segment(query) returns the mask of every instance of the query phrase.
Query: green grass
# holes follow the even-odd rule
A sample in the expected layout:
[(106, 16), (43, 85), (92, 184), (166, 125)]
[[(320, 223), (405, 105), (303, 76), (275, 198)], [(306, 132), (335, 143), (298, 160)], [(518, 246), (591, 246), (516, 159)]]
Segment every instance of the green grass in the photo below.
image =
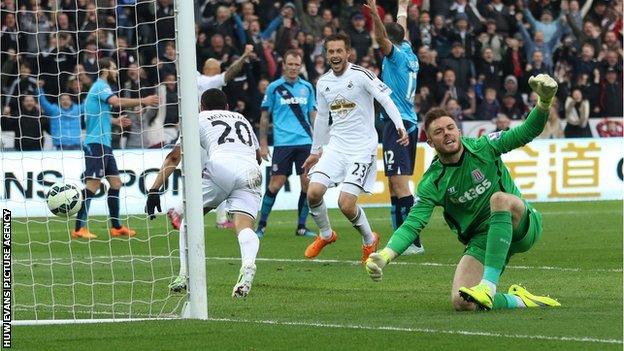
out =
[[(511, 283), (521, 283), (531, 291), (556, 297), (562, 304), (562, 308), (464, 313), (453, 312), (450, 303), (450, 284), (463, 248), (436, 212), (423, 235), (426, 254), (418, 257), (403, 257), (386, 269), (383, 283), (372, 283), (362, 267), (353, 263), (360, 257), (360, 239), (348, 222), (336, 211), (330, 213), (334, 228), (341, 234), (338, 242), (328, 247), (316, 261), (303, 261), (303, 252), (310, 239), (293, 236), (296, 213), (289, 211), (271, 213), (267, 235), (261, 241), (256, 281), (247, 300), (233, 300), (230, 296), (239, 266), (239, 249), (235, 238), (230, 232), (213, 229), (214, 215), (206, 216), (206, 246), (210, 321), (189, 321), (181, 320), (102, 324), (13, 327), (13, 344), (17, 350), (109, 350), (113, 349), (180, 350), (195, 348), (210, 350), (279, 350), (410, 349), (446, 349), (599, 350), (622, 349), (622, 202), (535, 204), (544, 215), (544, 232), (541, 241), (527, 253), (514, 256), (501, 280), (500, 287), (505, 290)], [(20, 224), (14, 221), (13, 234), (15, 319), (49, 318), (89, 318), (93, 312), (96, 317), (159, 316), (179, 313), (182, 297), (169, 295), (166, 286), (177, 272), (177, 234), (168, 232), (163, 216), (152, 222), (132, 217), (129, 223), (140, 231), (136, 239), (86, 242), (69, 242), (66, 222)], [(389, 209), (372, 208), (365, 210), (373, 228), (381, 233), (385, 244), (390, 234)], [(105, 224), (101, 222), (91, 227), (93, 231), (106, 238)], [(23, 264), (33, 257), (37, 264), (31, 267)], [(113, 275), (118, 284), (107, 284)], [(64, 286), (73, 280), (80, 284)], [(75, 263), (68, 264), (71, 253)], [(140, 258), (130, 262), (129, 255)]]

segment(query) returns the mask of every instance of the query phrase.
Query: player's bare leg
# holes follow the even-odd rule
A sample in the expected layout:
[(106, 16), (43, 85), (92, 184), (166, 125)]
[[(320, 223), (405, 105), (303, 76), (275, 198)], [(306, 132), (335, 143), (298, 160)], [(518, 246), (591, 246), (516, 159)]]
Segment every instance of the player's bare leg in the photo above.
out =
[[(327, 209), (323, 199), (323, 197), (327, 189), (325, 184), (312, 180), (309, 184), (307, 194), (307, 199), (310, 210), (310, 214), (317, 225), (319, 229), (319, 235), (315, 238), (314, 242), (307, 247), (305, 251), (305, 257), (310, 258), (315, 258), (322, 250), (325, 246), (334, 242), (337, 240), (337, 235), (331, 228)], [(312, 177), (325, 177), (324, 175), (318, 174), (313, 174)]]
[[(393, 224), (393, 229), (395, 229), (402, 225), (410, 210), (414, 203), (414, 198), (409, 188), (409, 181), (412, 177), (408, 175), (392, 175), (388, 177), (389, 188), (391, 197), (391, 204), (392, 208), (391, 213)], [(408, 247), (403, 253), (403, 255), (415, 255), (424, 253), (424, 249), (420, 241), (420, 235), (415, 240), (413, 244)]]
[(235, 212), (233, 218), (240, 248), (242, 262), (237, 282), (233, 289), (232, 296), (238, 298), (247, 296), (251, 288), (256, 270), (255, 260), (259, 249), (259, 238), (253, 230), (254, 219), (247, 214)]
[(260, 217), (256, 231), (257, 236), (261, 238), (264, 236), (267, 224), (268, 218), (274, 204), (277, 195), (285, 183), (287, 178), (285, 175), (281, 175), (273, 174), (270, 178), (267, 190), (263, 197), (261, 206)]
[(91, 200), (100, 187), (101, 183), (101, 179), (91, 178), (87, 178), (85, 182), (85, 188), (83, 191), (83, 202), (80, 210), (77, 215), (76, 221), (75, 230), (71, 232), (71, 237), (75, 239), (78, 238), (90, 239), (94, 239), (98, 237), (89, 231), (87, 227), (87, 218)]
[[(376, 251), (379, 241), (379, 235), (373, 232), (367, 219), (365, 213), (361, 207), (357, 205), (357, 196), (348, 192), (342, 191), (339, 196), (338, 203), (340, 209), (346, 218), (350, 220), (353, 226), (362, 235), (362, 263), (365, 262), (370, 254)], [(347, 184), (343, 185), (343, 189), (348, 189)]]
[(121, 225), (119, 217), (119, 202), (120, 204), (119, 194), (122, 183), (120, 177), (115, 175), (116, 176), (108, 176), (107, 179), (110, 185), (107, 196), (107, 203), (109, 211), (110, 220), (111, 224), (110, 235), (114, 237), (127, 236), (132, 237), (136, 235), (136, 231), (132, 230), (125, 226)]
[(456, 268), (452, 284), (451, 297), (452, 305), (455, 311), (473, 311), (477, 308), (474, 303), (465, 301), (459, 294), (459, 288), (465, 286), (474, 286), (479, 283), (483, 274), (483, 265), (475, 258), (465, 254), (460, 260)]
[[(169, 284), (169, 289), (173, 292), (182, 292), (186, 291), (187, 287), (188, 273), (188, 267), (187, 260), (188, 256), (187, 251), (187, 239), (186, 224), (184, 218), (183, 206), (180, 206), (179, 213), (180, 218), (179, 235), (179, 258), (180, 264), (179, 273), (172, 283)], [(207, 214), (207, 213), (213, 209), (205, 206), (203, 210), (203, 215)]]

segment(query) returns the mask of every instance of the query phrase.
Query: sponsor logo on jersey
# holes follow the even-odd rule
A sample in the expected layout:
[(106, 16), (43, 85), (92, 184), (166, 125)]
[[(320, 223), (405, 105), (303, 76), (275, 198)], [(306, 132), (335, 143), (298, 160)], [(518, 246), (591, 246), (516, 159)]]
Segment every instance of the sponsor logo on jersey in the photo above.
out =
[(356, 105), (355, 103), (346, 99), (342, 95), (338, 94), (334, 100), (329, 104), (330, 111), (333, 117), (343, 118), (347, 116), (351, 111), (355, 109)]
[(349, 81), (348, 86), (347, 84), (347, 89), (352, 89), (354, 85), (352, 81)]
[(330, 88), (328, 87), (326, 87), (325, 92), (329, 92), (330, 90)]
[(305, 97), (299, 97), (283, 98), (284, 97), (280, 98), (280, 104), (283, 105), (299, 104), (300, 105), (307, 105), (307, 103), (308, 99)]
[(448, 187), (447, 192), (452, 195), (453, 194), (457, 193), (457, 191), (455, 187), (453, 186), (449, 188)]
[(478, 169), (476, 169), (471, 172), (472, 178), (474, 183), (481, 183), (485, 178), (484, 174)]
[(466, 191), (459, 197), (453, 196), (450, 197), (450, 202), (457, 204), (464, 204), (468, 202), (476, 199), (487, 191), (492, 185), (491, 181), (485, 178), (481, 183), (471, 188)]
[(497, 132), (493, 132), (488, 134), (488, 138), (491, 140), (496, 140), (500, 139), (502, 132), (503, 131), (499, 131)]

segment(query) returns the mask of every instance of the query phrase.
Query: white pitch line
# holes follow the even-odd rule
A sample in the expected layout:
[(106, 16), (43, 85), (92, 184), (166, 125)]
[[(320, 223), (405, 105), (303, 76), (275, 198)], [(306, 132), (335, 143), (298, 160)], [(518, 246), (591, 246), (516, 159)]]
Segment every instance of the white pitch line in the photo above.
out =
[[(559, 341), (612, 344), (623, 344), (623, 340), (613, 339), (602, 339), (590, 337), (560, 336), (536, 335), (510, 334), (463, 330), (455, 330), (411, 327), (387, 326), (373, 326), (349, 324), (342, 324), (318, 322), (263, 320), (255, 320), (224, 318), (208, 318), (208, 322), (223, 322), (257, 324), (287, 326), (296, 326), (349, 329), (359, 330), (382, 331), (413, 332), (436, 334), (443, 334), (469, 336), (476, 336), (502, 338)], [(135, 320), (99, 319), (88, 320), (93, 323), (107, 322), (123, 322), (161, 320), (181, 320), (181, 319), (166, 317), (155, 317), (139, 313), (133, 313), (131, 317)], [(100, 314), (111, 315), (112, 313), (101, 312), (97, 311), (81, 311), (77, 310), (73, 313), (82, 314)], [(84, 322), (84, 320), (72, 321), (74, 320), (66, 320), (61, 324), (67, 324)], [(23, 321), (15, 320), (12, 324), (21, 326), (28, 325)], [(40, 324), (58, 324), (52, 320), (48, 321), (41, 321)], [(26, 311), (30, 311), (29, 309), (21, 308), (15, 310)], [(121, 316), (130, 314), (123, 313), (115, 313)]]
[[(547, 270), (569, 272), (595, 272), (620, 273), (624, 271), (618, 268), (608, 269), (591, 269), (571, 267), (539, 266), (511, 265), (506, 267), (507, 269), (530, 270)], [(316, 259), (312, 260), (308, 259), (272, 258), (266, 258), (258, 257), (255, 261), (272, 262), (297, 263), (317, 263), (324, 264), (329, 263), (359, 265), (361, 261), (349, 260), (327, 259)], [(456, 264), (432, 262), (415, 262), (393, 261), (391, 265), (408, 266), (445, 267), (456, 267)], [(141, 260), (152, 259), (150, 260), (167, 259), (179, 259), (179, 256), (159, 256), (137, 255), (132, 256), (128, 255), (122, 255), (118, 256), (114, 256), (111, 261), (136, 259)], [(17, 259), (12, 260), (14, 263), (41, 262), (67, 262), (71, 263), (72, 259), (67, 257), (55, 258)], [(112, 256), (95, 256), (81, 258), (75, 260), (83, 263), (87, 263), (92, 260), (96, 261), (108, 259), (110, 260)], [(240, 257), (206, 257), (206, 261), (240, 261)]]

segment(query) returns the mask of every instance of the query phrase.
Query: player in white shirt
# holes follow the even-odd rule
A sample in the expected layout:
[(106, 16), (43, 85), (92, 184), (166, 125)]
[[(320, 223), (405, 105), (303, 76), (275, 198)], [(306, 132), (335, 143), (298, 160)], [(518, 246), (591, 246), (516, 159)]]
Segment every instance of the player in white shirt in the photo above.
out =
[[(202, 158), (204, 165), (202, 173), (202, 187), (204, 207), (204, 214), (215, 208), (223, 202), (227, 203), (228, 212), (233, 215), (234, 225), (240, 247), (242, 263), (238, 280), (233, 290), (232, 297), (245, 297), (249, 293), (256, 270), (255, 260), (259, 247), (259, 240), (252, 227), (260, 206), (262, 175), (260, 167), (259, 145), (251, 125), (245, 117), (238, 113), (227, 111), (227, 97), (220, 89), (210, 89), (202, 94), (201, 104), (203, 109), (199, 114), (200, 145), (204, 154)], [(155, 216), (155, 209), (160, 210), (160, 189), (177, 166), (182, 158), (179, 143), (167, 156), (149, 192), (146, 207), (146, 211), (152, 220)], [(180, 274), (169, 287), (173, 291), (177, 292), (185, 290), (187, 285), (186, 239), (186, 230), (183, 219), (180, 228)]]
[(379, 240), (378, 234), (373, 232), (361, 207), (356, 204), (359, 195), (363, 193), (371, 193), (376, 177), (376, 158), (378, 138), (374, 123), (374, 100), (378, 101), (385, 110), (396, 127), (399, 138), (397, 142), (406, 146), (409, 141), (399, 111), (390, 98), (391, 90), (372, 73), (361, 67), (350, 63), (347, 60), (351, 52), (350, 39), (347, 35), (340, 33), (328, 37), (325, 42), (326, 58), (332, 69), (320, 77), (317, 83), (317, 115), (314, 126), (311, 154), (304, 164), (305, 173), (309, 174), (310, 182), (307, 194), (310, 212), (320, 231), (314, 242), (307, 247), (304, 255), (308, 258), (315, 258), (325, 246), (336, 241), (337, 235), (331, 228), (327, 211), (323, 198), (327, 188), (342, 183), (338, 204), (344, 215), (362, 235), (362, 263), (375, 251)]
[[(225, 72), (221, 72), (221, 62), (213, 58), (207, 59), (204, 63), (201, 74), (197, 71), (197, 80), (198, 92), (199, 98), (207, 89), (220, 89), (233, 79), (238, 76), (244, 66), (245, 60), (254, 55), (253, 45), (246, 45), (243, 53), (240, 58), (232, 63)], [(233, 223), (228, 220), (226, 204), (224, 203), (216, 208), (216, 221), (217, 228), (224, 229), (233, 228)], [(171, 208), (167, 211), (167, 215), (172, 225), (175, 229), (179, 229), (181, 222), (181, 216), (183, 204), (181, 202), (177, 207)]]

